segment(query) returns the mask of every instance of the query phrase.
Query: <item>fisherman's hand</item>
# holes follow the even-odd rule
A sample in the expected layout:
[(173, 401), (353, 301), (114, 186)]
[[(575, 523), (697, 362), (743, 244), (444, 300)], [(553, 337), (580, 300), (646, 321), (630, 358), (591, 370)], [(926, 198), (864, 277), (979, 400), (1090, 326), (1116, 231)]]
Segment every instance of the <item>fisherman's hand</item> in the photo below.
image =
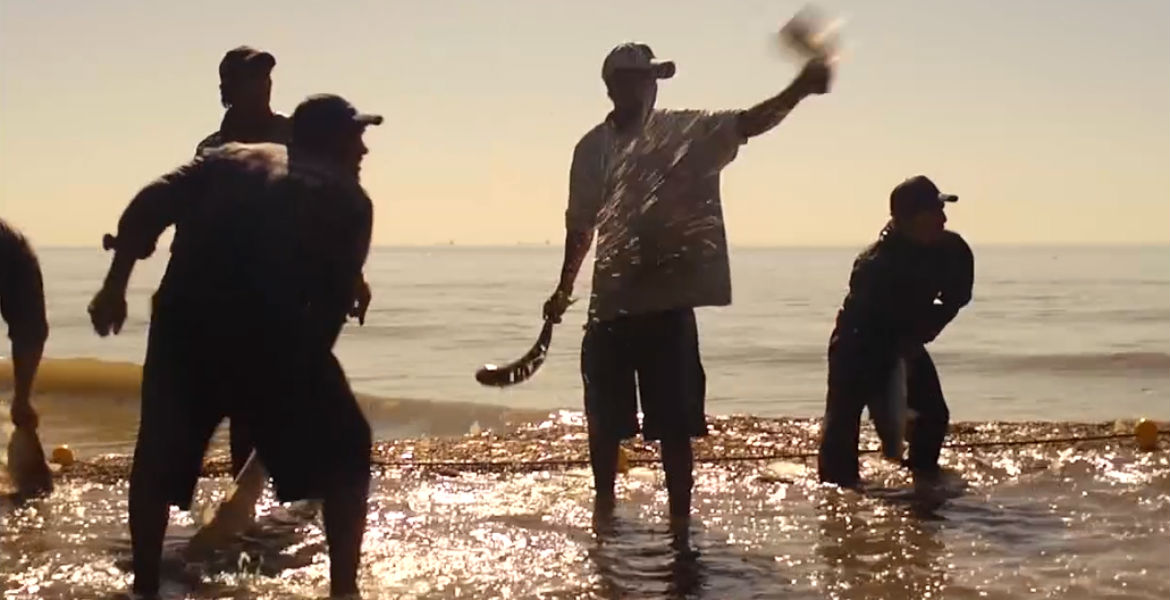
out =
[(544, 319), (552, 321), (554, 323), (560, 323), (563, 315), (569, 306), (573, 301), (570, 297), (570, 292), (558, 288), (548, 300), (544, 304), (542, 312)]
[(27, 400), (14, 399), (10, 411), (11, 422), (18, 428), (23, 428), (35, 430), (39, 424), (39, 418), (37, 413)]
[(115, 334), (120, 333), (127, 316), (127, 306), (124, 292), (114, 290), (104, 287), (94, 296), (88, 308), (88, 312), (95, 331), (99, 336), (106, 337), (111, 331)]
[(351, 317), (356, 317), (359, 321), (359, 325), (364, 325), (366, 314), (372, 298), (371, 290), (364, 278), (359, 280), (356, 286), (354, 304), (351, 308), (348, 314)]
[(810, 95), (826, 94), (830, 91), (833, 74), (832, 66), (822, 58), (814, 58), (808, 62), (797, 76), (794, 83), (803, 93)]

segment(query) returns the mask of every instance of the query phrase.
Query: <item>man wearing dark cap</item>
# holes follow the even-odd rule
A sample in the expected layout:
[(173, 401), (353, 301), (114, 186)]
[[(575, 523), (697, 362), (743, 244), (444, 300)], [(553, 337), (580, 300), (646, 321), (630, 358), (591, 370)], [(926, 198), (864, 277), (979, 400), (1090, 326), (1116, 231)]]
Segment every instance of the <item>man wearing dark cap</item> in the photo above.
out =
[[(258, 143), (263, 142), (287, 144), (291, 141), (292, 129), (288, 117), (273, 111), (270, 106), (272, 84), (271, 73), (277, 62), (271, 53), (246, 46), (240, 46), (226, 52), (219, 66), (221, 104), (226, 108), (219, 130), (202, 139), (196, 149), (196, 156), (230, 142)], [(239, 474), (253, 450), (251, 435), (242, 423), (232, 423), (230, 429), (230, 445), (233, 475)], [(370, 288), (362, 276), (355, 282), (356, 290), (355, 304), (350, 311), (350, 316), (356, 317), (362, 325), (371, 299)]]
[(925, 349), (971, 300), (975, 263), (969, 246), (958, 233), (946, 229), (945, 204), (958, 201), (957, 196), (941, 193), (936, 185), (924, 175), (902, 181), (892, 192), (889, 198), (891, 218), (876, 241), (855, 258), (848, 293), (838, 313), (828, 348), (828, 387), (826, 411), (821, 434), (818, 468), (820, 480), (851, 488), (860, 485), (858, 455), (860, 420), (863, 408), (883, 399), (898, 359), (906, 365), (907, 405), (916, 415), (909, 433), (909, 456), (905, 463), (915, 474), (916, 484), (935, 481), (939, 473), (938, 459), (949, 421), (949, 413), (933, 361)]
[(229, 142), (267, 142), (287, 144), (292, 136), (289, 120), (286, 116), (273, 112), (270, 106), (272, 85), (271, 74), (276, 62), (272, 54), (246, 46), (240, 46), (226, 52), (219, 66), (221, 104), (226, 110), (219, 129), (205, 138), (197, 145), (196, 155)]
[[(544, 305), (544, 318), (559, 321), (569, 303), (576, 276), (596, 233), (597, 244), (588, 322), (580, 356), (598, 517), (604, 519), (613, 509), (616, 464), (620, 441), (641, 431), (646, 440), (661, 440), (672, 529), (681, 535), (687, 531), (691, 504), (693, 458), (690, 438), (705, 435), (705, 376), (700, 359), (694, 307), (727, 305), (731, 302), (730, 275), (718, 177), (746, 140), (771, 130), (806, 96), (827, 93), (832, 72), (826, 63), (812, 60), (785, 90), (750, 109), (717, 112), (655, 109), (658, 81), (675, 75), (675, 63), (657, 60), (649, 45), (627, 42), (612, 49), (603, 62), (601, 76), (614, 107), (605, 120), (583, 136), (574, 149), (570, 175), (564, 259), (555, 291)], [(644, 418), (640, 426), (637, 416), (639, 397)]]
[(370, 245), (373, 206), (359, 183), (360, 164), (367, 151), (362, 139), (366, 126), (381, 124), (381, 116), (360, 114), (340, 96), (321, 95), (308, 98), (293, 112), (291, 145), (229, 143), (200, 156), (142, 189), (122, 214), (116, 235), (105, 240), (116, 251), (103, 286), (89, 306), (91, 320), (97, 334), (119, 333), (126, 316), (125, 289), (135, 262), (151, 255), (164, 228), (176, 226), (170, 259), (156, 295), (143, 374), (141, 421), (131, 477), (130, 520), (136, 592), (150, 596), (158, 592), (160, 555), (170, 505), (188, 508), (210, 436), (223, 417), (248, 425), (259, 458), (270, 472), (280, 501), (322, 499), (333, 595), (354, 594), (368, 492), (371, 433), (332, 349), (354, 300), (353, 282), (360, 273)]

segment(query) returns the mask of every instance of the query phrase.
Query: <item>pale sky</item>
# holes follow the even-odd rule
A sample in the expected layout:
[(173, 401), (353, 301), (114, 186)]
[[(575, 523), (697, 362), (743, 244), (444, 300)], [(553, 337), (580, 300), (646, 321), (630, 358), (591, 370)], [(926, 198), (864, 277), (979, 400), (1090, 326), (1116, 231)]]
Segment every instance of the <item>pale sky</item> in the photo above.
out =
[[(569, 163), (574, 143), (609, 111), (598, 71), (608, 49), (620, 41), (641, 40), (678, 64), (678, 76), (660, 86), (660, 108), (746, 108), (786, 87), (799, 66), (776, 48), (776, 30), (802, 3), (754, 0), (251, 1), (198, 2), (0, 0), (0, 213), (41, 246), (97, 245), (134, 193), (150, 179), (190, 158), (195, 144), (219, 125), (217, 64), (226, 49), (246, 42), (275, 54), (274, 108), (287, 113), (308, 93), (335, 91), (365, 110), (386, 115), (386, 125), (370, 129), (363, 178), (376, 206), (375, 244), (499, 244), (561, 242)], [(847, 19), (841, 34), (848, 47), (832, 95), (810, 99), (776, 130), (750, 142), (723, 174), (723, 199), (730, 241), (742, 245), (857, 245), (872, 239), (885, 218), (889, 188), (906, 176), (924, 172), (962, 200), (950, 210), (951, 225), (975, 243), (1167, 243), (1170, 234), (1170, 1), (1008, 0), (981, 1), (841, 0), (820, 6)]]

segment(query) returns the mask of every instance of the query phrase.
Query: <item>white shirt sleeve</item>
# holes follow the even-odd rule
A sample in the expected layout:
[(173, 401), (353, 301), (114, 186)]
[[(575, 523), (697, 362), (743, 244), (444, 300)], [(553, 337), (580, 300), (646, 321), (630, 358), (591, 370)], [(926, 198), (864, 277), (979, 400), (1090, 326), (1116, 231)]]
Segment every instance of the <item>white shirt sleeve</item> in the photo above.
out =
[(569, 197), (566, 215), (566, 228), (571, 231), (591, 231), (596, 225), (598, 213), (603, 205), (605, 177), (604, 170), (604, 146), (598, 132), (594, 130), (584, 136), (574, 149), (569, 180)]
[(705, 154), (714, 166), (721, 168), (725, 166), (735, 159), (738, 153), (739, 146), (745, 144), (747, 140), (741, 133), (739, 129), (740, 110), (726, 110), (706, 113), (702, 118), (701, 126), (696, 128), (701, 132), (701, 140), (705, 147)]

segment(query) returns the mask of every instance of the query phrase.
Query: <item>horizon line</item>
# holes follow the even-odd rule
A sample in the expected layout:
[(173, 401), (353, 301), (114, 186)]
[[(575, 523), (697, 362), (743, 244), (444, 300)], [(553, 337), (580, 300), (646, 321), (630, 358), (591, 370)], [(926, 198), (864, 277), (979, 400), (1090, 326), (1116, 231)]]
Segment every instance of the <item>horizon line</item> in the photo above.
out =
[[(1078, 242), (1003, 242), (971, 243), (977, 247), (1010, 248), (1153, 248), (1170, 248), (1170, 240), (1145, 242), (1115, 241), (1098, 242), (1094, 241)], [(533, 242), (495, 243), (459, 243), (455, 240), (450, 242), (379, 244), (371, 244), (371, 249), (435, 249), (450, 248), (473, 249), (538, 248), (561, 248), (563, 243)], [(729, 250), (744, 249), (842, 249), (855, 248), (872, 242), (871, 241), (850, 243), (842, 242), (818, 244), (814, 243), (800, 244), (757, 244), (751, 243), (729, 244)], [(73, 250), (80, 249), (96, 249), (96, 246), (85, 244), (50, 244), (39, 246), (33, 249)]]

